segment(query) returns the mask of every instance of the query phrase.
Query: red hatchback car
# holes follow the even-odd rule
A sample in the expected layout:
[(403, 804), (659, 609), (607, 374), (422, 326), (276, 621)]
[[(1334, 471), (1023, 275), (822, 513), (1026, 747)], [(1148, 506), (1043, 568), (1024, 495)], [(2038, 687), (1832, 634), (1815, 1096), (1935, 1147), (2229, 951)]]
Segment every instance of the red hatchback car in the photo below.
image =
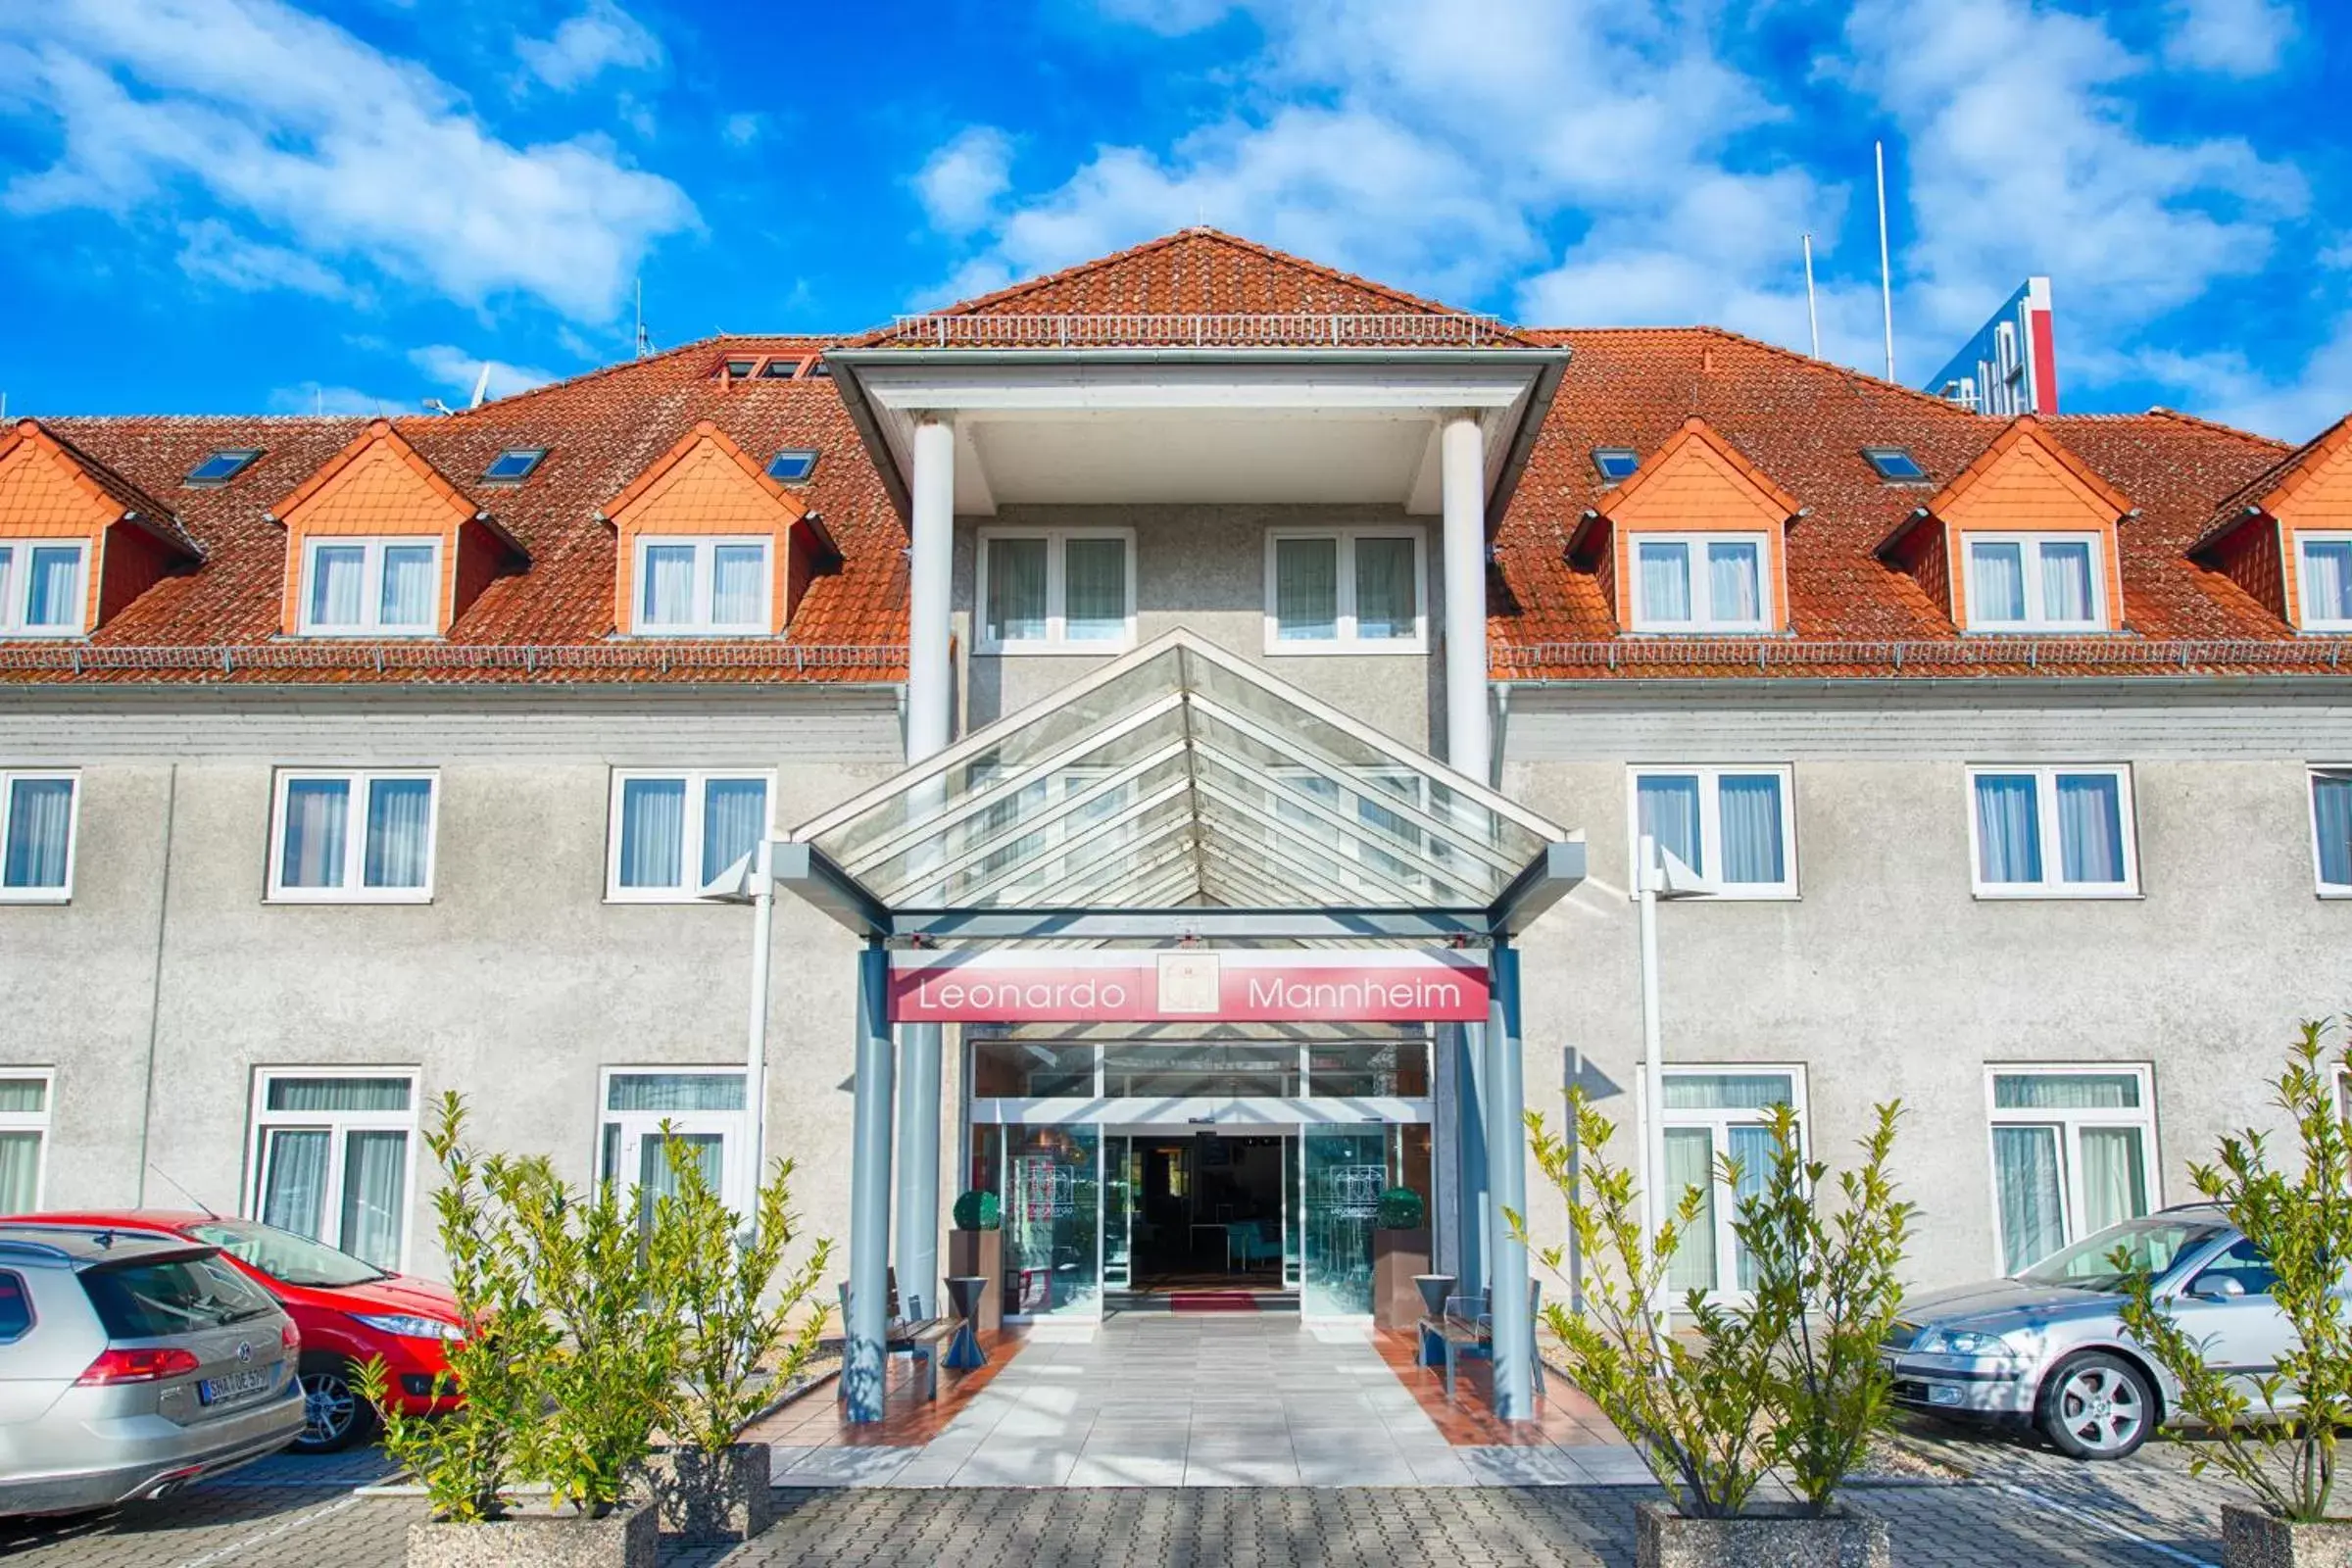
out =
[(361, 1258), (291, 1232), (260, 1222), (194, 1211), (127, 1209), (50, 1212), (4, 1220), (9, 1224), (53, 1224), (171, 1235), (219, 1247), (225, 1257), (281, 1302), (302, 1334), (299, 1373), (306, 1395), (307, 1425), (292, 1451), (319, 1453), (339, 1450), (373, 1436), (377, 1415), (358, 1393), (358, 1368), (379, 1355), (386, 1364), (391, 1398), (405, 1413), (428, 1413), (451, 1407), (457, 1400), (433, 1398), (434, 1380), (446, 1367), (444, 1343), (461, 1337), (456, 1299), (445, 1285), (380, 1270)]

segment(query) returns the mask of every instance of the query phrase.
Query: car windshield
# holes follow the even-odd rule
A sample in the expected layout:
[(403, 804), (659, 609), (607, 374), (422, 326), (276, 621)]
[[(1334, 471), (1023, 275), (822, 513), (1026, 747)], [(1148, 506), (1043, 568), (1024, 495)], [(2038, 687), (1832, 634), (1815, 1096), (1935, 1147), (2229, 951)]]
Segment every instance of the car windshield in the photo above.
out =
[(270, 1315), (275, 1308), (269, 1298), (213, 1253), (192, 1256), (99, 1265), (82, 1271), (81, 1283), (111, 1339), (154, 1339), (216, 1328)]
[[(2185, 1251), (2199, 1247), (2221, 1234), (2221, 1228), (2211, 1223), (2153, 1216), (2113, 1225), (2068, 1247), (2022, 1271), (2017, 1278), (2032, 1284), (2065, 1286), (2093, 1292), (2118, 1293), (2132, 1273), (2164, 1274)], [(2132, 1272), (2119, 1272), (2113, 1260), (2119, 1249), (2125, 1253)]]
[(388, 1277), (386, 1273), (358, 1257), (297, 1234), (270, 1225), (246, 1221), (222, 1221), (187, 1226), (188, 1235), (222, 1249), (244, 1263), (274, 1280), (301, 1287), (330, 1289), (354, 1286)]

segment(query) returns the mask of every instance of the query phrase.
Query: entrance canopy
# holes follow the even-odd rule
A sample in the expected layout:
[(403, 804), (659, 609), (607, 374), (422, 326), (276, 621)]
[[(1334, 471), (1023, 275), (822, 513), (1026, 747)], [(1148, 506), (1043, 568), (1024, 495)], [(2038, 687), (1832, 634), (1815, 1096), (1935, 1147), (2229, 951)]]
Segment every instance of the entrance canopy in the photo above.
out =
[(1180, 629), (1131, 652), (1040, 706), (1003, 720), (797, 829), (775, 852), (775, 877), (863, 935), (986, 939), (1462, 939), (1515, 934), (1583, 877), (1584, 843), (1493, 791)]

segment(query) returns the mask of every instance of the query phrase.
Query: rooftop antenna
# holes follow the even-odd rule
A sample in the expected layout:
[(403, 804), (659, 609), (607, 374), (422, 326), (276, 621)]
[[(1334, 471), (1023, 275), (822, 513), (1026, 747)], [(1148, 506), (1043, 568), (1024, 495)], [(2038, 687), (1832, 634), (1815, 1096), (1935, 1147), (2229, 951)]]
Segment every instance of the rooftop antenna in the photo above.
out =
[(315, 416), (323, 418), (323, 387), (314, 384), (315, 406)]
[[(421, 399), (421, 406), (427, 410), (443, 416), (450, 416), (454, 412), (448, 406), (445, 401), (437, 397)], [(379, 416), (382, 412), (379, 405)]]
[(1811, 237), (1809, 231), (1802, 235), (1803, 262), (1812, 357), (1818, 361), (1821, 354)]
[(654, 351), (644, 318), (642, 278), (640, 274), (635, 281), (635, 330), (634, 351), (635, 357), (641, 359), (647, 357)]
[(1884, 144), (1882, 140), (1874, 143), (1877, 174), (1879, 236), (1882, 266), (1883, 310), (1885, 325), (1886, 378), (1891, 383), (1896, 377), (1891, 303), (1891, 287), (1887, 228)]
[(492, 367), (491, 362), (485, 361), (482, 365), (472, 391), (468, 407), (478, 409), (483, 403), (487, 395)]

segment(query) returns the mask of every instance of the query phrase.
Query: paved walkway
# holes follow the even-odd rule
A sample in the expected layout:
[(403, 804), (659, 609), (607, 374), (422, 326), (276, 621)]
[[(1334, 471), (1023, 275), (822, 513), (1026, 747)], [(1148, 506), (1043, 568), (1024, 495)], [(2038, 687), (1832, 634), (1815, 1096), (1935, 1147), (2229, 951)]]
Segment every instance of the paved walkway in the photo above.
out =
[(1184, 1315), (1130, 1313), (1095, 1329), (1041, 1330), (996, 1353), (1011, 1356), (920, 1443), (808, 1442), (809, 1430), (778, 1434), (774, 1475), (779, 1486), (998, 1487), (1435, 1487), (1648, 1484), (1648, 1473), (1573, 1391), (1555, 1382), (1545, 1422), (1509, 1432), (1484, 1416), (1485, 1394), (1466, 1379), (1449, 1406), (1437, 1373), (1385, 1357), (1363, 1325), (1310, 1325), (1288, 1313)]

